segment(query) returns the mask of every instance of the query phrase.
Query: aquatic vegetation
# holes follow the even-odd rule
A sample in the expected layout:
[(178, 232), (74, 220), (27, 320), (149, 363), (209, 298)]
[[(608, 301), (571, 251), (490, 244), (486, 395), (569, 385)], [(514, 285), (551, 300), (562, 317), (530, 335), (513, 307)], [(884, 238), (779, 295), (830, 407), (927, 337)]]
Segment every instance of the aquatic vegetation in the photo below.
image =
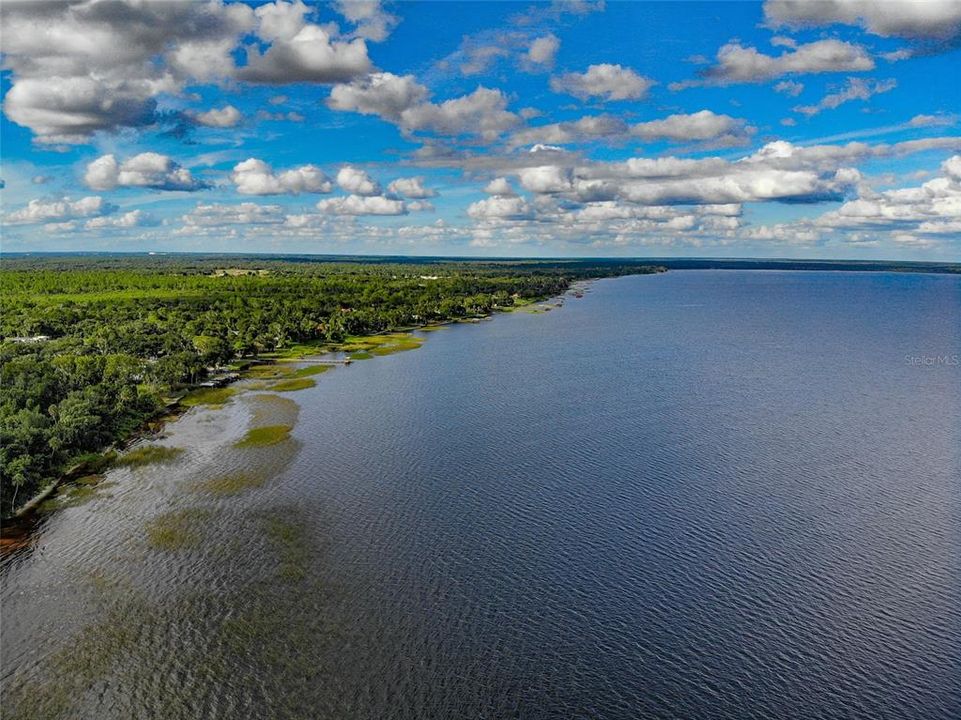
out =
[(153, 445), (145, 445), (132, 449), (117, 459), (116, 464), (120, 466), (131, 467), (139, 467), (154, 463), (161, 463), (173, 461), (185, 451), (181, 448)]
[(158, 516), (147, 524), (146, 529), (148, 544), (157, 549), (166, 550), (175, 550), (198, 546), (205, 523), (211, 513), (205, 510), (196, 508), (189, 508), (168, 512)]
[(418, 348), (423, 344), (424, 338), (405, 332), (397, 332), (363, 337), (359, 336), (351, 336), (337, 348), (349, 354), (352, 360), (368, 359), (373, 356), (382, 356)]
[(66, 483), (59, 486), (54, 496), (40, 504), (39, 508), (40, 512), (48, 512), (68, 507), (72, 507), (81, 505), (101, 494), (102, 483), (105, 477), (101, 475), (87, 475), (76, 480), (71, 483)]
[(314, 364), (298, 368), (294, 371), (293, 376), (298, 378), (311, 376), (321, 374), (330, 370), (333, 369), (334, 365), (322, 364)]
[(271, 390), (281, 392), (287, 392), (301, 390), (316, 386), (316, 383), (313, 379), (307, 378), (293, 378), (275, 383), (268, 388)]
[(179, 401), (182, 406), (189, 407), (204, 406), (215, 407), (224, 405), (232, 396), (236, 394), (237, 390), (231, 387), (223, 387), (221, 388), (203, 388), (191, 391)]
[(292, 429), (292, 425), (272, 425), (268, 426), (258, 427), (249, 430), (243, 439), (235, 443), (235, 447), (245, 448), (260, 447), (264, 447), (277, 444), (288, 438), (289, 434)]
[(194, 485), (194, 489), (216, 495), (232, 495), (240, 493), (245, 490), (263, 486), (267, 479), (267, 474), (235, 473), (200, 481)]
[(304, 524), (279, 512), (264, 515), (263, 526), (266, 535), (277, 550), (279, 558), (277, 573), (279, 578), (286, 581), (293, 582), (303, 579), (306, 574), (306, 567), (309, 551)]

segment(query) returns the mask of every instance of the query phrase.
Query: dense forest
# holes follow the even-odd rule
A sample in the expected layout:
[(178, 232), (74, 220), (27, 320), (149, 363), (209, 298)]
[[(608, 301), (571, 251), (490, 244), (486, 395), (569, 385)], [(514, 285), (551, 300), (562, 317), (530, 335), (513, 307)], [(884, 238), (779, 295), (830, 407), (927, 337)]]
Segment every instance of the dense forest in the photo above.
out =
[(304, 259), (183, 256), (26, 256), (3, 259), (0, 283), (0, 510), (5, 516), (83, 456), (127, 436), (164, 406), (164, 398), (205, 378), (211, 371), (232, 361), (301, 344), (336, 344), (347, 337), (482, 315), (525, 301), (561, 294), (574, 280), (659, 271), (657, 266), (595, 261), (505, 262), (323, 261)]

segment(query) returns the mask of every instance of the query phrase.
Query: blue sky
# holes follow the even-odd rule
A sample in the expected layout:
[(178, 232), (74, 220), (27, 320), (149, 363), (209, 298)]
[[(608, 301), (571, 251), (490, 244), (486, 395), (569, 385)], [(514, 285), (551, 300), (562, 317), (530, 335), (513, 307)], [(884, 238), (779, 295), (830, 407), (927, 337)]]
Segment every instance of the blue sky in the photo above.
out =
[(626, 3), (347, 2), (322, 4), (273, 3), (4, 2), (2, 153), (3, 251), (155, 251), (345, 253), (501, 256), (722, 256), (961, 260), (961, 3), (862, 0)]

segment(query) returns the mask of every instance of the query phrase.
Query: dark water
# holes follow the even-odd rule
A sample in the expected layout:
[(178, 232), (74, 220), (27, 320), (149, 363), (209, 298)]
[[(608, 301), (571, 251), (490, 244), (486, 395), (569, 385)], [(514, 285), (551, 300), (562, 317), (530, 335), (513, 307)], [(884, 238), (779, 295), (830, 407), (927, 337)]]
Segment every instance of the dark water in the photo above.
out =
[[(249, 390), (221, 409), (195, 410), (170, 427), (161, 443), (187, 450), (171, 464), (113, 471), (88, 501), (49, 516), (32, 548), (5, 560), (3, 571), (3, 680), (5, 716), (116, 718), (943, 718), (961, 717), (961, 284), (961, 277), (905, 274), (681, 271), (597, 282), (588, 294), (548, 313), (511, 315), (433, 332), (423, 347), (319, 375), (317, 387), (283, 396)], [(232, 447), (251, 424), (294, 424), (293, 438), (268, 448)], [(215, 481), (240, 471), (250, 484), (224, 492)]]

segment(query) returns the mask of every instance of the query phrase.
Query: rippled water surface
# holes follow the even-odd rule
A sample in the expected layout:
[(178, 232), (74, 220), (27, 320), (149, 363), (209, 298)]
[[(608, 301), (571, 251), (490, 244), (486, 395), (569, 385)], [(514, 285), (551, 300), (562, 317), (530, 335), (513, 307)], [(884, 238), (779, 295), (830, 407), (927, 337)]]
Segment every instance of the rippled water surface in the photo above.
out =
[[(185, 450), (165, 463), (114, 469), (100, 484), (45, 520), (32, 546), (3, 560), (3, 711), (6, 717), (171, 718), (958, 718), (961, 708), (961, 367), (961, 278), (934, 275), (677, 271), (596, 282), (585, 296), (544, 314), (518, 313), (432, 332), (422, 348), (327, 371), (313, 388), (279, 395), (254, 384), (222, 407), (195, 408), (151, 442)], [(293, 425), (290, 436), (266, 447), (236, 445), (251, 427)]]

